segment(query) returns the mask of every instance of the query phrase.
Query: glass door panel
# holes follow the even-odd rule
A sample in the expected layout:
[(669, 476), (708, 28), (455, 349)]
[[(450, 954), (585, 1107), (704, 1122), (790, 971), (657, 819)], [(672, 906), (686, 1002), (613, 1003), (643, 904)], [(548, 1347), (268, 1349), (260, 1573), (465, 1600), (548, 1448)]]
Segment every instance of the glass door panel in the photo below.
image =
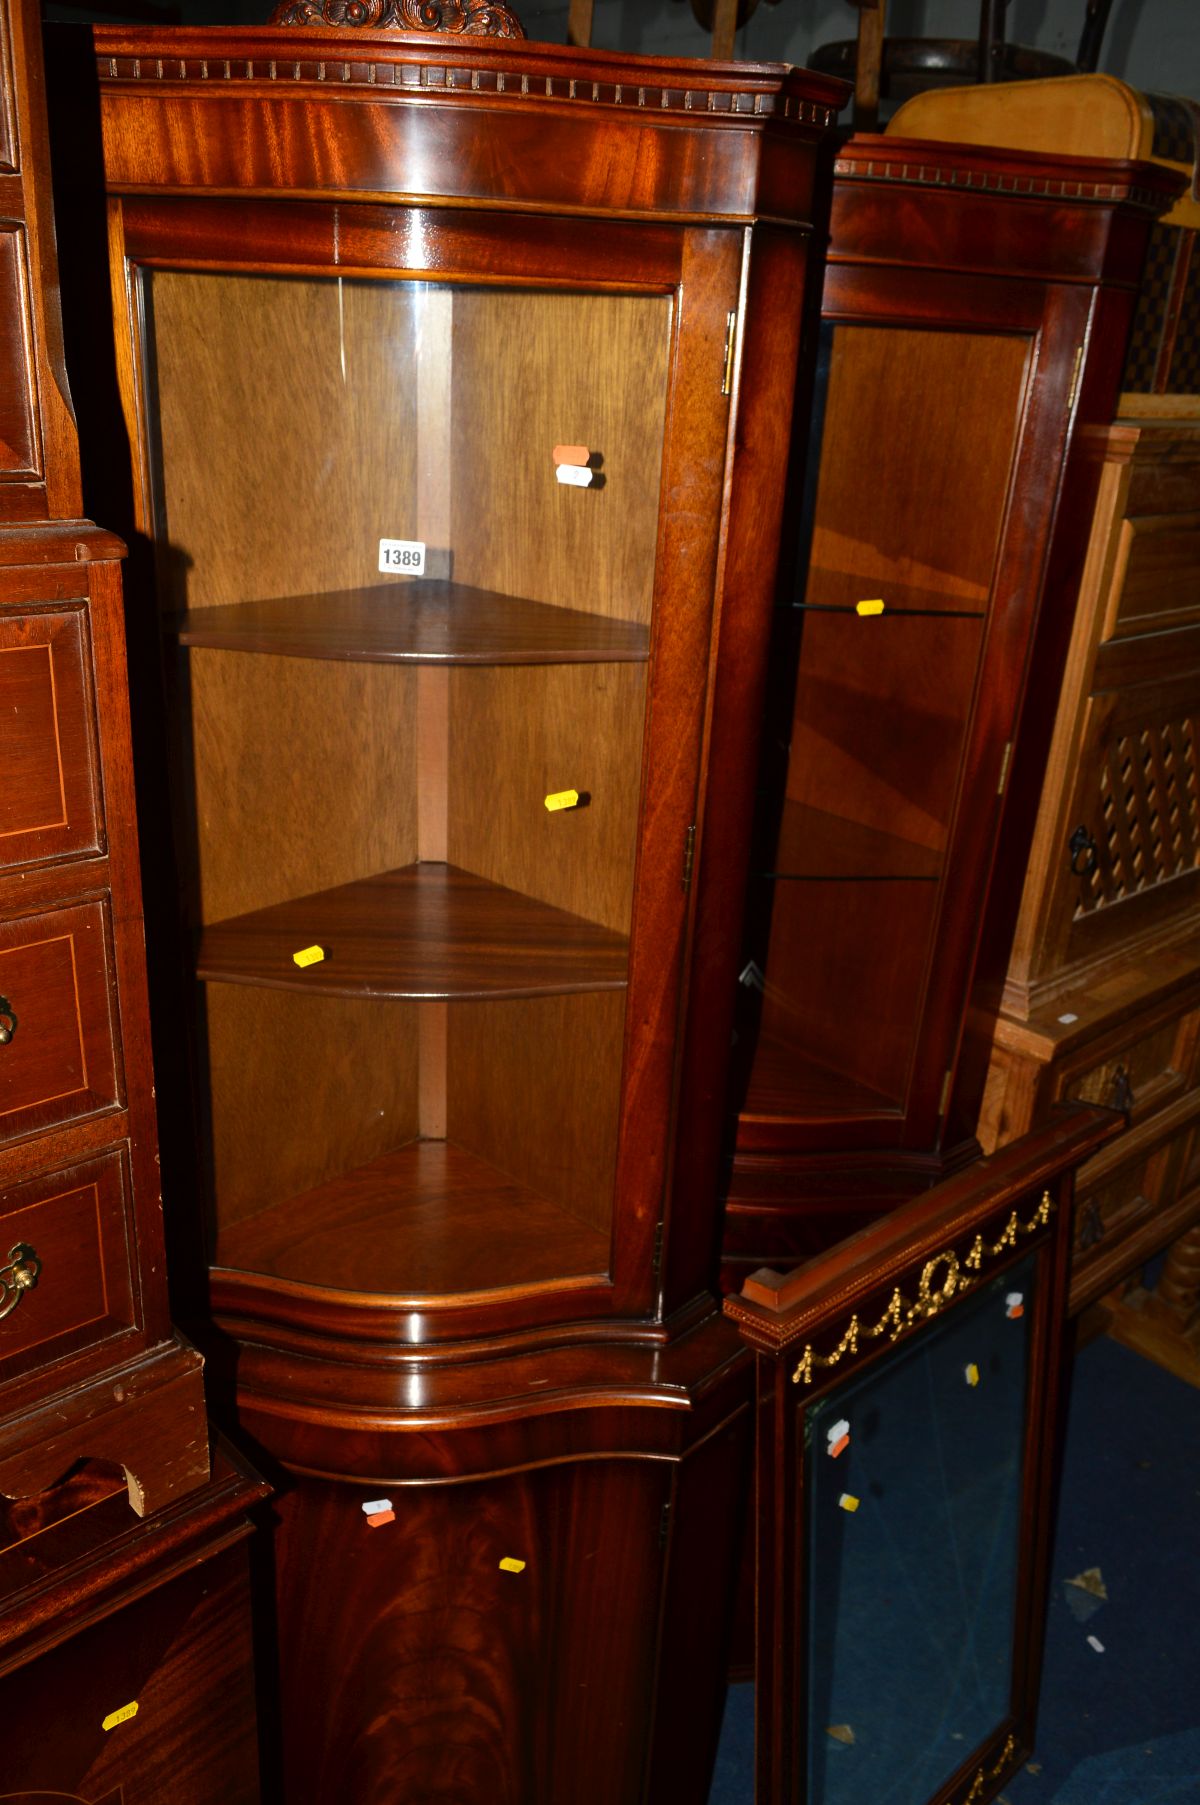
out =
[(301, 279), (156, 270), (145, 275), (160, 586), (176, 659), (187, 908), (195, 931), (200, 1064), (207, 1076), (205, 1133), (217, 1264), (329, 1288), (426, 1299), (603, 1275), (608, 1270), (672, 300), (668, 297), (524, 291), (390, 280)]
[(1037, 1255), (1030, 1255), (903, 1346), (826, 1394), (805, 1416), (808, 1566), (808, 1805), (925, 1805), (990, 1738), (1009, 1714), (1017, 1601), (1030, 1339)]
[[(1028, 363), (1028, 340), (1018, 336), (838, 324), (823, 331), (800, 598), (780, 611), (758, 814), (738, 1031), (742, 1116), (757, 1121), (901, 1113), (905, 1108), (934, 961), (935, 936), (964, 760), (986, 648), (986, 628)], [(912, 418), (901, 404), (918, 380), (929, 401), (924, 417)], [(983, 397), (1002, 430), (981, 433), (977, 405)], [(908, 371), (905, 386), (888, 380), (898, 363)]]

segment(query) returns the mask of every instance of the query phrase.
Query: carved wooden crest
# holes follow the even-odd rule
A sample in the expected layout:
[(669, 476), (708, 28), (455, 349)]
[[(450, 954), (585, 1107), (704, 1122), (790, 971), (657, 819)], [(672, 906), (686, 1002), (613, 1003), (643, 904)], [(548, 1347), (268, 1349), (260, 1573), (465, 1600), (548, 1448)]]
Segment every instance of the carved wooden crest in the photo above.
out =
[(282, 0), (269, 17), (272, 25), (306, 25), (486, 36), (502, 38), (526, 38), (525, 30), (513, 10), (501, 0)]

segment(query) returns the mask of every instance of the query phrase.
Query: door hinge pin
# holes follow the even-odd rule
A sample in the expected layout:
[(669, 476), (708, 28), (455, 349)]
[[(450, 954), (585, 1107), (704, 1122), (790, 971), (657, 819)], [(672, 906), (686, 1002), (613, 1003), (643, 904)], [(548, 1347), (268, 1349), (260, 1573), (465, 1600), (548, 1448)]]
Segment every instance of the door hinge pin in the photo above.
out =
[(997, 796), (1002, 796), (1004, 792), (1008, 774), (1013, 748), (1013, 741), (1009, 740), (1005, 745), (997, 791)]
[(738, 316), (736, 311), (732, 311), (727, 314), (727, 325), (723, 377), (721, 390), (722, 396), (729, 396), (732, 392), (736, 333)]
[(696, 827), (693, 823), (686, 828), (683, 859), (682, 880), (682, 888), (685, 893), (690, 889), (692, 879), (695, 855)]
[(1067, 410), (1069, 414), (1075, 405), (1079, 390), (1084, 347), (1082, 344), (1076, 349), (1067, 404)]

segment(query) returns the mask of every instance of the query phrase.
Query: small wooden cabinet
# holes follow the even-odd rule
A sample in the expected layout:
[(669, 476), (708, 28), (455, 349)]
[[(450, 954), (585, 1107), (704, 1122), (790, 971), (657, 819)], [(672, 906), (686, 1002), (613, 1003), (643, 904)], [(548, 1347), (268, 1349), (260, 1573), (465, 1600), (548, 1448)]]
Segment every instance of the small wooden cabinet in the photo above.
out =
[(174, 1332), (168, 1315), (128, 724), (119, 541), (82, 518), (77, 448), (62, 360), (37, 8), (0, 5), (0, 179), (5, 217), (0, 233), (0, 1493), (16, 1499), (43, 1492), (82, 1460), (104, 1459), (123, 1468), (133, 1509), (152, 1513), (208, 1478), (208, 1443), (200, 1358)]
[[(723, 983), (736, 1044), (731, 1101), (736, 1117), (724, 1245), (726, 1287), (757, 1266), (807, 1258), (972, 1157), (995, 1002), (988, 999), (1016, 915), (1011, 876), (1024, 858), (1033, 821), (1028, 772), (1042, 760), (1098, 469), (1086, 428), (1111, 410), (1146, 231), (1174, 189), (1174, 177), (1140, 166), (993, 153), (970, 147), (857, 136), (838, 152), (806, 490), (794, 496), (795, 580), (782, 591), (756, 675), (766, 712), (761, 751), (723, 720), (719, 674), (712, 759), (739, 802), (707, 836), (700, 875), (699, 934), (731, 909), (732, 876), (752, 861), (740, 977), (705, 967), (706, 984)], [(701, 1129), (700, 1158), (719, 1131), (716, 1109)]]
[(692, 1118), (679, 1089), (713, 672), (744, 643), (773, 581), (822, 139), (843, 88), (784, 68), (654, 62), (460, 35), (303, 31), (96, 33), (120, 367), (142, 529), (156, 544), (196, 1100), (197, 1205), (209, 1222), (212, 1318), (236, 1357), (237, 1420), (285, 1470), (276, 1569), (289, 1799), (446, 1797), (523, 1805), (707, 1796), (733, 1573), (710, 1565), (733, 1541), (749, 1427), (748, 1368), (709, 1288), (717, 1238), (715, 1171), (681, 1189), (672, 1172)]
[(1131, 1133), (1122, 1147), (1099, 1157), (1081, 1172), (1075, 1239), (1074, 1307), (1087, 1305), (1197, 1220), (1200, 1200), (1188, 1153), (1200, 1118), (1200, 927), (1197, 916), (1200, 827), (1196, 798), (1196, 739), (1200, 724), (1200, 619), (1195, 598), (1200, 572), (1200, 424), (1121, 420), (1105, 436), (1103, 474), (1034, 848), (989, 1071), (981, 1133), (989, 1147), (1022, 1132), (1059, 1099), (1080, 1096), (1116, 1102), (1131, 1111)]

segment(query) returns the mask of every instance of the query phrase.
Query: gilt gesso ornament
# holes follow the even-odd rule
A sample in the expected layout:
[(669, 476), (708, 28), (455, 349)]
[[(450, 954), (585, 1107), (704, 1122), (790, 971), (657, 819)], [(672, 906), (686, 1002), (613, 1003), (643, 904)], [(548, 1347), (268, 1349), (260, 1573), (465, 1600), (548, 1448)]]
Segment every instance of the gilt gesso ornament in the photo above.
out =
[(272, 25), (307, 25), (480, 36), (523, 39), (527, 35), (515, 13), (500, 0), (283, 0), (269, 18)]

